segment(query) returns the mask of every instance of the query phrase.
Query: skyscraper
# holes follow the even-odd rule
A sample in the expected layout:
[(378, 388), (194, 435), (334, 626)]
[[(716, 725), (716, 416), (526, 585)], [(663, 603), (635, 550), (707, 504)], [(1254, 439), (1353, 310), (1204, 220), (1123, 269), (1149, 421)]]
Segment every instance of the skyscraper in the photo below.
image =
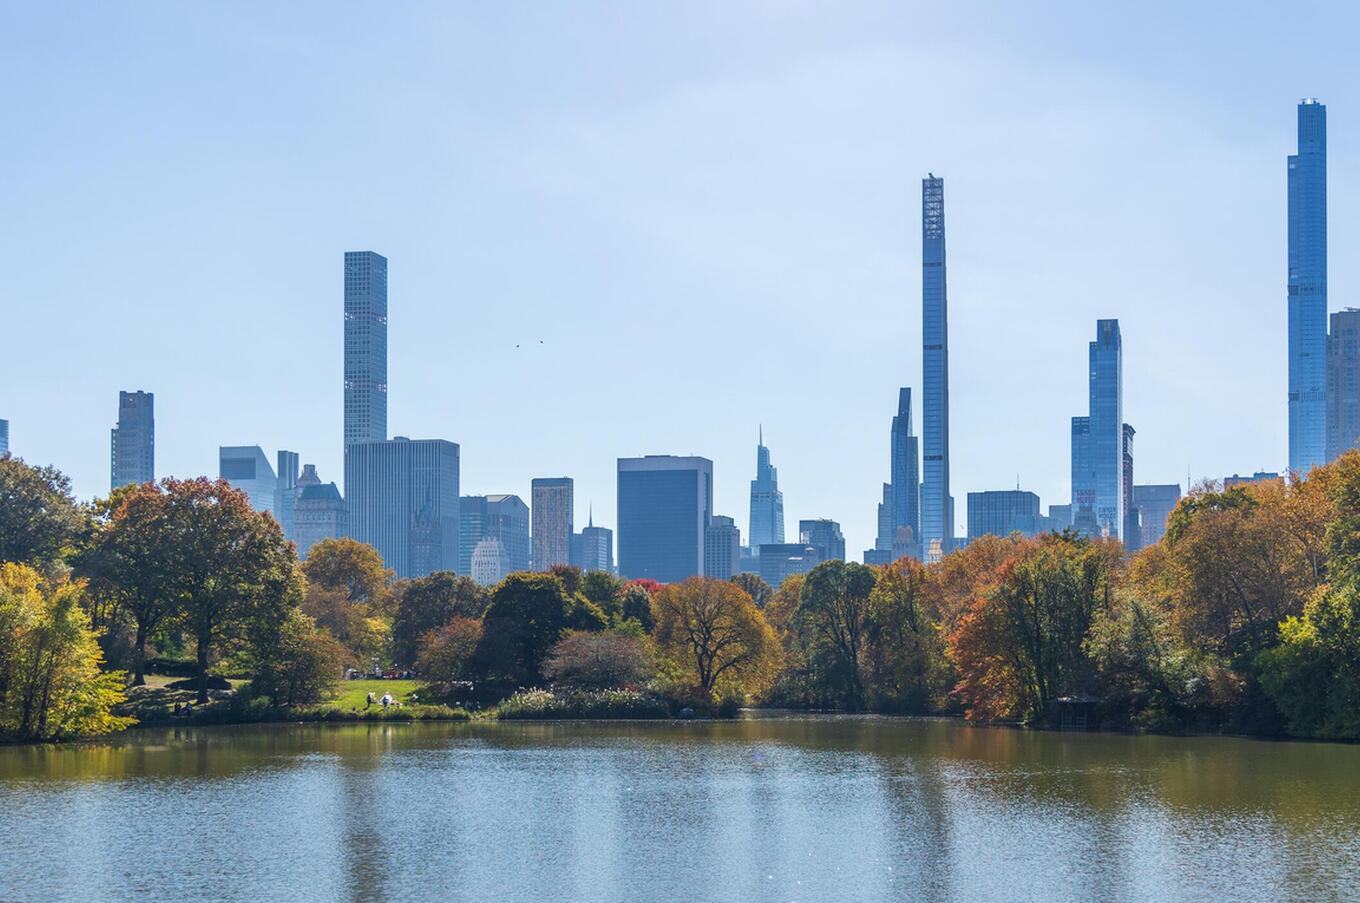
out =
[(1330, 314), (1330, 326), (1326, 348), (1326, 426), (1327, 432), (1326, 457), (1329, 462), (1360, 443), (1360, 310), (1353, 308)]
[(400, 436), (388, 441), (352, 442), (345, 448), (345, 477), (350, 537), (374, 546), (398, 577), (420, 577), (439, 570), (454, 570), (458, 562), (459, 538), (459, 445), (439, 439), (413, 440)]
[(111, 489), (154, 481), (154, 394), (142, 391), (130, 392), (120, 391), (117, 426), (111, 430)]
[(846, 560), (845, 540), (839, 523), (826, 517), (816, 519), (804, 519), (799, 521), (799, 529), (800, 543), (814, 547), (817, 551), (819, 561)]
[(264, 452), (259, 446), (222, 446), (219, 450), (219, 477), (247, 495), (251, 505), (257, 511), (274, 513), (277, 477)]
[(651, 455), (643, 458), (618, 458), (618, 558), (620, 575), (627, 579), (647, 578), (666, 583), (704, 574), (705, 533), (712, 515), (713, 463), (708, 458)]
[(5, 419), (0, 419), (0, 457), (9, 453), (9, 422)]
[(344, 442), (381, 441), (387, 439), (387, 336), (388, 326), (387, 281), (387, 258), (371, 251), (353, 251), (344, 253)]
[[(1088, 345), (1088, 417), (1072, 417), (1072, 461), (1073, 527), (1088, 534), (1122, 538), (1125, 525), (1126, 488), (1124, 479), (1125, 461), (1125, 425), (1122, 419), (1122, 341), (1117, 319), (1097, 320), (1097, 338)], [(1132, 433), (1128, 435), (1130, 454)]]
[(594, 526), (592, 512), (589, 517), (587, 527), (573, 537), (573, 547), (572, 564), (584, 571), (601, 571), (613, 573), (614, 569), (613, 546), (613, 531), (607, 528)]
[(568, 477), (553, 478), (536, 478), (531, 481), (532, 564), (534, 570), (545, 571), (555, 565), (570, 563), (573, 528), (573, 480)]
[(1145, 484), (1133, 486), (1133, 503), (1140, 510), (1141, 520), (1140, 543), (1143, 548), (1159, 543), (1165, 534), (1167, 520), (1181, 498), (1181, 487), (1177, 484)]
[(766, 544), (760, 546), (757, 572), (766, 583), (776, 589), (790, 576), (809, 573), (821, 560), (816, 548), (807, 542)]
[(895, 549), (919, 558), (920, 510), (919, 445), (912, 429), (911, 389), (904, 387), (899, 390), (899, 403), (891, 424), (890, 445), (890, 482), (883, 484), (883, 500), (879, 507), (878, 532), (875, 547), (876, 551), (889, 553), (889, 560), (896, 560)]
[(949, 415), (946, 251), (943, 179), (930, 175), (923, 180), (922, 225), (923, 401), (924, 474), (920, 499), (921, 541), (926, 561), (936, 561), (951, 550), (954, 530), (949, 475)]
[(300, 455), (295, 452), (280, 449), (276, 454), (277, 469), (273, 508), (275, 518), (283, 529), (286, 537), (296, 542), (293, 516), (298, 493)]
[(499, 583), (507, 574), (511, 573), (505, 548), (500, 539), (493, 537), (485, 537), (478, 541), (471, 555), (468, 575), (476, 582), (484, 586), (491, 586)]
[(971, 492), (967, 494), (967, 535), (970, 542), (984, 535), (1007, 536), (1015, 531), (1030, 536), (1051, 526), (1049, 520), (1040, 516), (1040, 500), (1038, 494), (1017, 489), (993, 491)]
[(721, 579), (729, 579), (740, 572), (740, 533), (733, 518), (714, 514), (705, 532), (704, 576)]
[(756, 478), (750, 482), (750, 517), (748, 542), (754, 547), (766, 543), (782, 543), (784, 539), (784, 514), (782, 492), (778, 489), (777, 470), (771, 463), (769, 450), (763, 443), (763, 430), (760, 430), (757, 449)]
[(1299, 103), (1297, 113), (1297, 153), (1288, 157), (1288, 258), (1287, 262), (1289, 469), (1302, 474), (1325, 462), (1327, 433), (1326, 412), (1327, 243), (1326, 106), (1311, 98)]
[(1130, 424), (1124, 423), (1122, 429), (1122, 484), (1121, 496), (1124, 514), (1122, 538), (1129, 552), (1135, 552), (1142, 548), (1140, 512), (1133, 502), (1133, 445), (1135, 430)]
[(460, 501), (460, 536), (458, 573), (464, 575), (471, 574), (473, 553), (481, 540), (492, 538), (499, 540), (505, 557), (507, 572), (527, 571), (530, 566), (530, 509), (519, 496), (511, 494), (490, 494), (479, 496), (463, 496)]

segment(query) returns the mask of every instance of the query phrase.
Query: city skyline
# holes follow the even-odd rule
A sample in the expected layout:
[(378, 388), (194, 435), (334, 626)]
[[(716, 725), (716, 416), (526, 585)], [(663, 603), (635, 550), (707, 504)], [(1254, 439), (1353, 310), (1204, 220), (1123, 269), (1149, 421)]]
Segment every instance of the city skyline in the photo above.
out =
[[(1138, 480), (1158, 484), (1235, 472), (1278, 471), (1287, 463), (1283, 403), (1256, 410), (1285, 391), (1283, 291), (1286, 212), (1281, 158), (1293, 152), (1296, 102), (1314, 94), (1331, 106), (1331, 296), (1348, 301), (1356, 140), (1347, 66), (1309, 61), (1204, 75), (1178, 37), (1133, 28), (1129, 48), (1161, 51), (1159, 72), (1130, 83), (1134, 56), (1105, 59), (1079, 84), (1068, 69), (1017, 58), (1013, 83), (983, 91), (966, 72), (988, 46), (1020, 54), (1019, 18), (1003, 13), (992, 24), (947, 12), (938, 26), (966, 49), (959, 64), (931, 56), (895, 14), (858, 10), (822, 37), (808, 22), (775, 21), (754, 48), (752, 92), (716, 110), (725, 125), (767, 108), (763, 126), (781, 139), (828, 131), (836, 142), (767, 144), (753, 127), (730, 131), (734, 149), (701, 140), (699, 161), (666, 153), (660, 116), (697, 135), (693, 99), (743, 76), (738, 67), (666, 56), (623, 97), (579, 72), (546, 97), (529, 83), (490, 82), (501, 115), (456, 105), (463, 159), (435, 134), (428, 153), (375, 135), (372, 114), (349, 100), (333, 108), (293, 69), (272, 82), (278, 101), (249, 75), (240, 94), (260, 106), (256, 130), (232, 138), (191, 112), (189, 123), (223, 144), (193, 172), (163, 171), (154, 181), (196, 201), (190, 210), (146, 190), (129, 206), (121, 192), (152, 174), (131, 160), (139, 138), (116, 134), (100, 164), (112, 179), (66, 186), (70, 171), (11, 147), (1, 153), (36, 185), (17, 196), (7, 247), (28, 262), (15, 285), (19, 329), (55, 310), (74, 348), (120, 332), (87, 298), (137, 299), (153, 322), (101, 368), (72, 366), (55, 375), (31, 349), (17, 348), (0, 366), (0, 414), (10, 420), (15, 454), (67, 470), (82, 498), (105, 494), (110, 398), (136, 385), (157, 393), (157, 474), (213, 474), (218, 445), (240, 440), (297, 450), (329, 477), (339, 478), (336, 254), (364, 247), (392, 256), (391, 382), (406, 387), (390, 404), (388, 434), (448, 436), (466, 449), (464, 491), (528, 493), (533, 473), (568, 473), (604, 513), (614, 509), (614, 457), (657, 450), (702, 454), (716, 461), (715, 506), (742, 521), (751, 428), (763, 421), (776, 449), (788, 522), (821, 515), (840, 520), (852, 550), (873, 546), (881, 490), (884, 387), (919, 386), (915, 185), (930, 170), (949, 179), (951, 446), (955, 536), (964, 533), (963, 494), (1022, 483), (1049, 504), (1067, 501), (1067, 417), (1081, 409), (1084, 344), (1094, 319), (1118, 317), (1130, 348), (1125, 419), (1139, 427)], [(421, 122), (429, 110), (401, 89), (429, 73), (434, 104), (464, 101), (441, 65), (419, 55), (363, 95), (392, 91), (395, 123)], [(544, 383), (560, 374), (608, 390), (605, 406), (542, 411), (533, 405)], [(75, 28), (67, 88), (107, 55), (97, 12)], [(230, 64), (256, 28), (219, 12), (221, 48), (193, 46), (208, 74)], [(844, 96), (885, 79), (893, 91), (792, 107), (793, 87), (819, 69)], [(691, 381), (652, 360), (673, 341), (704, 348)], [(910, 96), (908, 75), (929, 66), (954, 85), (947, 103)], [(1242, 52), (1304, 40), (1301, 26), (1279, 33), (1239, 23)], [(1020, 137), (1005, 159), (983, 140), (1025, 116), (1051, 125)], [(36, 138), (49, 148), (81, 145), (58, 139), (87, 108), (38, 120)], [(486, 168), (504, 138), (537, 136), (541, 150)], [(158, 278), (130, 280), (113, 261), (130, 259), (157, 248)], [(806, 164), (827, 153), (862, 174), (843, 187)], [(754, 370), (726, 373), (716, 362), (741, 360), (756, 335), (773, 352)], [(617, 27), (638, 40), (625, 54), (658, 49), (646, 19), (630, 16)], [(579, 193), (614, 171), (636, 203)], [(711, 21), (668, 32), (682, 49), (729, 28)], [(340, 196), (336, 172), (375, 179), (381, 191)], [(371, 135), (351, 154), (332, 140), (357, 117)], [(112, 109), (144, 116), (145, 88), (134, 83)], [(646, 276), (600, 250), (617, 241), (651, 268)], [(204, 90), (199, 74), (164, 88), (172, 104)], [(186, 32), (186, 18), (141, 22), (152, 38)], [(640, 243), (622, 236), (642, 209), (655, 221)], [(533, 268), (478, 256), (509, 243)], [(1041, 44), (1073, 33), (1040, 13)], [(273, 25), (285, 47), (301, 23), (283, 13)], [(1197, 357), (1205, 334), (1234, 353)], [(738, 405), (714, 404), (716, 385), (736, 387)], [(487, 77), (502, 71), (489, 53), (469, 62)], [(55, 199), (62, 230), (37, 206), (38, 195)], [(319, 117), (278, 130), (312, 100)], [(139, 211), (115, 231), (101, 210)], [(459, 174), (465, 161), (485, 175), (484, 190)], [(278, 154), (252, 152), (263, 136), (276, 135)], [(162, 64), (169, 50), (163, 40), (142, 48)], [(519, 168), (561, 153), (562, 168)], [(523, 271), (556, 272), (550, 290)], [(993, 436), (1006, 435), (1015, 451), (997, 456)], [(706, 208), (682, 191), (708, 185)], [(1193, 186), (1167, 175), (1187, 168), (1199, 174)], [(871, 31), (883, 36), (880, 52), (864, 54)], [(599, 140), (601, 165), (580, 167)], [(51, 95), (40, 85), (20, 114)], [(245, 351), (268, 363), (241, 369)]]

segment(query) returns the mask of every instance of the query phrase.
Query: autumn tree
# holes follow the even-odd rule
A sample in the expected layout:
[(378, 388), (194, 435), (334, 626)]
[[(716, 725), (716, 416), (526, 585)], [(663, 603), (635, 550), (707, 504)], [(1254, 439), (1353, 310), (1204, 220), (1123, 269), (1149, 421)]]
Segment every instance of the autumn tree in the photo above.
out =
[(942, 707), (953, 676), (945, 656), (944, 639), (939, 626), (931, 617), (932, 577), (920, 562), (910, 558), (903, 558), (879, 570), (869, 600), (865, 645), (867, 681), (871, 707), (876, 711), (920, 713)]
[(326, 538), (312, 546), (300, 566), (310, 585), (334, 591), (343, 591), (349, 603), (366, 606), (369, 611), (379, 613), (386, 609), (386, 598), (394, 573), (385, 567), (381, 554), (372, 546), (350, 538)]
[(987, 534), (969, 542), (964, 548), (954, 551), (927, 567), (931, 577), (929, 607), (931, 615), (948, 633), (976, 601), (991, 592), (1003, 564), (1017, 555), (1026, 542), (1017, 532), (1004, 537)]
[(639, 685), (651, 677), (655, 669), (643, 638), (634, 633), (621, 630), (606, 630), (597, 632), (568, 631), (550, 652), (544, 667), (545, 675), (555, 683), (574, 688), (588, 690), (600, 690)]
[(427, 632), (420, 640), (416, 666), (421, 676), (432, 684), (443, 685), (470, 679), (475, 655), (483, 634), (482, 620), (459, 616), (455, 616), (451, 621), (440, 627)]
[(732, 577), (731, 581), (744, 590), (752, 599), (758, 608), (764, 609), (774, 592), (773, 588), (761, 577), (757, 574), (751, 573), (740, 573)]
[(28, 563), (44, 568), (70, 551), (85, 529), (86, 514), (74, 500), (69, 479), (57, 469), (50, 467), (34, 467), (11, 455), (0, 455), (0, 562)]
[(396, 663), (404, 668), (416, 665), (421, 638), (430, 631), (444, 626), (457, 617), (480, 619), (488, 603), (487, 590), (469, 578), (458, 576), (448, 570), (398, 583), (394, 589), (396, 599), (391, 631), (392, 653)]
[(722, 694), (758, 694), (771, 684), (779, 665), (779, 644), (774, 632), (748, 594), (730, 581), (709, 578), (693, 577), (681, 582), (664, 586), (653, 598), (654, 636), (659, 648), (688, 678), (701, 697), (711, 700)]

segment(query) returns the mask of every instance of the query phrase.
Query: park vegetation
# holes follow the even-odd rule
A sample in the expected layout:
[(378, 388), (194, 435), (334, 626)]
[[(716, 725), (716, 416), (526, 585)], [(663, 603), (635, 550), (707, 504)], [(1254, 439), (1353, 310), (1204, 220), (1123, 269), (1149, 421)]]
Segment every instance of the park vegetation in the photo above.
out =
[[(988, 536), (928, 565), (907, 558), (882, 567), (830, 560), (773, 588), (749, 573), (730, 580), (697, 577), (669, 585), (558, 566), (544, 573), (513, 573), (492, 588), (448, 572), (397, 581), (374, 549), (349, 539), (323, 540), (302, 562), (274, 520), (223, 481), (171, 479), (121, 489), (88, 505), (78, 504), (60, 472), (0, 457), (0, 739), (67, 739), (169, 718), (164, 688), (177, 686), (200, 720), (463, 718), (476, 707), (509, 718), (653, 717), (732, 713), (742, 704), (889, 714), (958, 714), (975, 721), (1057, 725), (1080, 713), (1080, 723), (1108, 728), (1360, 739), (1360, 452), (1352, 452), (1304, 477), (1223, 488), (1209, 482), (1194, 489), (1172, 513), (1164, 540), (1131, 556), (1115, 541), (1062, 532), (1032, 538)], [(344, 672), (413, 672), (401, 709), (377, 711), (340, 688)]]

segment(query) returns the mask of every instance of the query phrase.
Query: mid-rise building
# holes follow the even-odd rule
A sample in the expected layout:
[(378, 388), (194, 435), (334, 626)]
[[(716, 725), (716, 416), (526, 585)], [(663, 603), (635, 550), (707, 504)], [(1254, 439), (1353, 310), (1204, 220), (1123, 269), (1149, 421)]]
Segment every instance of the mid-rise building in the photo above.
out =
[(472, 556), (478, 544), (484, 539), (494, 538), (500, 541), (508, 572), (527, 571), (530, 566), (530, 509), (519, 496), (511, 494), (490, 494), (478, 496), (463, 496), (460, 501), (460, 534), (458, 574), (470, 575), (472, 571)]
[(1118, 320), (1097, 320), (1097, 337), (1089, 346), (1088, 386), (1089, 392), (1089, 411), (1087, 417), (1072, 417), (1072, 483), (1073, 527), (1088, 534), (1122, 538), (1125, 522), (1125, 482), (1124, 478), (1125, 442), (1122, 401), (1122, 344)]
[(1305, 476), (1313, 467), (1325, 463), (1327, 450), (1326, 359), (1328, 295), (1326, 106), (1311, 98), (1303, 100), (1297, 107), (1297, 153), (1287, 158), (1288, 229), (1287, 234), (1288, 386), (1289, 470)]
[(486, 537), (477, 542), (470, 559), (470, 577), (476, 582), (484, 586), (491, 586), (497, 584), (512, 572), (504, 546), (500, 539), (493, 537)]
[(1133, 486), (1133, 504), (1141, 513), (1141, 546), (1145, 548), (1160, 543), (1165, 534), (1168, 519), (1181, 497), (1181, 490), (1179, 484), (1145, 484)]
[(388, 260), (374, 251), (352, 251), (344, 253), (344, 443), (387, 440), (387, 412)]
[(594, 526), (592, 511), (588, 517), (588, 526), (573, 537), (573, 547), (572, 564), (584, 571), (603, 571), (609, 573), (614, 573), (613, 544), (613, 531), (607, 528)]
[(643, 458), (618, 458), (618, 559), (620, 575), (627, 579), (645, 578), (670, 583), (705, 574), (705, 534), (712, 514), (713, 462), (707, 458), (664, 455), (651, 455)]
[(558, 564), (570, 564), (573, 529), (573, 480), (568, 477), (536, 478), (531, 481), (532, 564), (534, 570), (545, 571)]
[(1276, 472), (1257, 471), (1248, 476), (1235, 474), (1223, 478), (1222, 486), (1225, 490), (1232, 487), (1280, 479), (1281, 475)]
[(705, 532), (704, 576), (722, 579), (729, 579), (741, 572), (741, 540), (740, 533), (733, 518), (714, 514)]
[(845, 540), (839, 523), (830, 519), (820, 518), (799, 520), (800, 544), (813, 546), (816, 551), (819, 561), (846, 561)]
[(1330, 314), (1330, 330), (1327, 339), (1325, 392), (1326, 398), (1327, 460), (1330, 461), (1360, 444), (1360, 309), (1349, 308)]
[(920, 540), (926, 561), (936, 561), (950, 552), (954, 535), (953, 500), (950, 493), (948, 347), (946, 249), (943, 180), (931, 174), (923, 180), (922, 217), (923, 410), (923, 479), (920, 498)]
[(277, 477), (264, 452), (259, 446), (221, 446), (219, 450), (219, 477), (246, 494), (252, 507), (258, 511), (274, 513)]
[(821, 561), (816, 548), (809, 544), (801, 543), (764, 544), (759, 547), (758, 566), (759, 576), (772, 587), (777, 589), (788, 577), (809, 572)]
[(382, 556), (386, 566), (402, 578), (418, 577), (442, 570), (454, 571), (458, 563), (460, 523), (459, 512), (459, 445), (445, 440), (396, 438), (387, 441), (353, 442), (345, 447), (345, 477), (350, 537), (373, 546)]
[(296, 482), (292, 510), (292, 532), (290, 537), (296, 545), (299, 557), (305, 558), (313, 546), (325, 539), (339, 538), (348, 534), (348, 511), (338, 487), (334, 482), (322, 483), (313, 464), (306, 464)]
[(784, 539), (784, 513), (782, 492), (778, 489), (777, 469), (771, 464), (770, 451), (763, 443), (763, 428), (758, 433), (756, 476), (750, 483), (750, 542), (754, 547), (764, 543), (782, 543)]
[(117, 426), (111, 430), (111, 488), (115, 489), (127, 485), (151, 482), (155, 480), (154, 446), (154, 394), (142, 391), (128, 392), (120, 390)]
[(1047, 525), (1048, 518), (1041, 518), (1039, 496), (1033, 492), (1016, 489), (973, 492), (967, 493), (967, 537), (971, 541), (985, 535), (1007, 536), (1014, 532), (1019, 532), (1025, 535), (1033, 535)]

